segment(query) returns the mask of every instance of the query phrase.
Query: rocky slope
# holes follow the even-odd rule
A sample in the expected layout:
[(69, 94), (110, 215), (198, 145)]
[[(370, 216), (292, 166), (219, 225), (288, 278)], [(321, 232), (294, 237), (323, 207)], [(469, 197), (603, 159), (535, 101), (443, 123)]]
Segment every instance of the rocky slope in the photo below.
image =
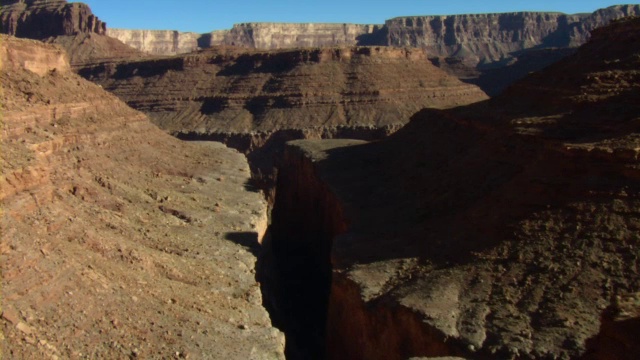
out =
[(144, 57), (142, 53), (106, 35), (106, 24), (97, 18), (86, 4), (80, 3), (68, 3), (64, 0), (3, 0), (0, 7), (1, 33), (12, 35), (17, 37), (35, 39), (60, 45), (69, 53), (72, 65), (100, 59), (102, 60), (118, 58), (139, 58)]
[[(636, 359), (640, 354), (636, 339), (640, 334), (640, 274), (638, 270), (640, 238), (640, 150), (639, 119), (640, 69), (640, 19), (636, 18), (596, 31), (591, 41), (574, 55), (513, 87), (507, 94), (491, 101), (443, 111), (425, 110), (415, 115), (408, 125), (384, 141), (365, 143), (345, 140), (289, 142), (279, 176), (273, 218), (273, 253), (282, 286), (300, 283), (302, 295), (295, 299), (281, 291), (274, 306), (288, 322), (288, 339), (298, 343), (297, 351), (326, 352), (331, 359), (404, 359), (414, 356), (457, 356), (476, 359), (578, 358), (593, 359)], [(313, 341), (299, 341), (296, 335), (307, 329), (317, 329)], [(315, 318), (304, 310), (310, 306), (322, 315)], [(304, 279), (315, 279), (315, 284), (304, 286)]]
[(246, 160), (236, 151), (214, 144), (182, 143), (153, 126), (146, 117), (98, 87), (72, 73), (63, 50), (37, 41), (17, 39), (3, 35), (0, 39), (2, 95), (2, 177), (0, 181), (2, 208), (0, 258), (2, 269), (2, 351), (5, 358), (26, 359), (59, 358), (178, 358), (283, 359), (283, 340), (279, 331), (271, 327), (269, 317), (262, 306), (260, 288), (255, 279), (255, 246), (266, 229), (266, 205), (261, 194), (245, 190), (250, 174)]

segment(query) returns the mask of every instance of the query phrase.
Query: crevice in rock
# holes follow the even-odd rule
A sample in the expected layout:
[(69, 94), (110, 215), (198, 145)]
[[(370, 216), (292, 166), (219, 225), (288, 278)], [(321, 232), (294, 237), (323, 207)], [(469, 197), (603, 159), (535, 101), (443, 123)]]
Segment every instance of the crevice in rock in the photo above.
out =
[(278, 189), (272, 215), (271, 238), (267, 245), (269, 254), (265, 261), (272, 270), (271, 288), (265, 298), (270, 300), (269, 310), (275, 325), (286, 333), (286, 348), (285, 353), (288, 359), (326, 359), (326, 333), (327, 313), (332, 273), (330, 255), (332, 238), (346, 229), (340, 206), (328, 188), (320, 182), (311, 163), (307, 162), (302, 154), (286, 151), (284, 162), (288, 165), (280, 169), (278, 177)]

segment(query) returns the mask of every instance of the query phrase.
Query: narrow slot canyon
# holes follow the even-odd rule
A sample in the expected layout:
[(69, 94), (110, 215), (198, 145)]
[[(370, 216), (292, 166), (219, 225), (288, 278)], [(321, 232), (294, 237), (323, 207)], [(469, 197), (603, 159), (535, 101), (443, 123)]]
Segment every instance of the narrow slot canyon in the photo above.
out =
[[(334, 239), (340, 239), (348, 230), (349, 225), (341, 201), (324, 181), (320, 168), (322, 159), (296, 145), (306, 141), (296, 141), (287, 145), (282, 160), (284, 165), (279, 169), (269, 233), (265, 238), (258, 261), (256, 278), (262, 288), (263, 304), (270, 314), (273, 325), (285, 333), (286, 339), (285, 355), (288, 360), (311, 359), (408, 359), (415, 355), (434, 356), (457, 356), (468, 353), (460, 342), (448, 338), (440, 330), (424, 323), (419, 315), (404, 306), (383, 301), (365, 304), (356, 284), (343, 274), (334, 274), (332, 263), (332, 247)], [(327, 140), (313, 143), (325, 146), (364, 144), (355, 140)]]
[(332, 200), (331, 193), (315, 178), (313, 168), (301, 157), (293, 159), (288, 152), (284, 161), (288, 166), (281, 168), (278, 174), (278, 189), (276, 193), (269, 236), (263, 244), (263, 253), (258, 268), (265, 306), (270, 313), (274, 325), (283, 331), (286, 336), (285, 356), (289, 359), (326, 359), (326, 320), (332, 272), (330, 259), (331, 239), (345, 228), (337, 202)]

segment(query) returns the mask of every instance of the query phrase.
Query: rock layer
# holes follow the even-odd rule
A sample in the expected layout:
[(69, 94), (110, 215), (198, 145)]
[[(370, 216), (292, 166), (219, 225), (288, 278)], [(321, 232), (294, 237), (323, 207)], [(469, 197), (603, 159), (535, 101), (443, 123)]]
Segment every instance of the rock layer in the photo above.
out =
[(261, 49), (271, 49), (313, 47), (328, 47), (362, 45), (384, 45), (385, 40), (381, 25), (342, 24), (320, 23), (244, 23), (234, 25), (232, 29), (225, 31), (212, 32), (210, 46), (217, 46), (222, 45)]
[(453, 56), (461, 58), (472, 64), (487, 64), (511, 58), (511, 53), (533, 48), (555, 48), (576, 47), (587, 42), (591, 30), (607, 24), (612, 20), (626, 16), (640, 14), (640, 5), (620, 5), (601, 9), (591, 14), (568, 15), (560, 13), (522, 12), (514, 13), (407, 17), (394, 18), (385, 22), (390, 46), (411, 46), (424, 48), (430, 55), (449, 57)]
[(2, 94), (2, 176), (0, 187), (2, 210), (0, 254), (2, 267), (2, 309), (3, 356), (9, 358), (177, 358), (282, 359), (284, 342), (280, 332), (273, 328), (262, 304), (259, 284), (255, 281), (255, 246), (267, 228), (266, 204), (261, 195), (244, 188), (251, 174), (244, 156), (219, 144), (182, 143), (154, 127), (145, 115), (132, 109), (112, 95), (72, 73), (62, 50), (42, 42), (2, 36), (0, 43)]
[[(468, 14), (437, 16), (410, 16), (393, 18), (382, 24), (270, 23), (246, 23), (234, 25), (232, 29), (216, 31), (196, 37), (194, 33), (181, 33), (176, 31), (110, 30), (109, 34), (140, 50), (156, 54), (172, 55), (178, 53), (191, 51), (199, 46), (203, 48), (214, 46), (235, 46), (254, 49), (270, 49), (337, 46), (370, 46), (415, 47), (425, 49), (430, 57), (459, 57), (472, 66), (493, 64), (513, 59), (512, 53), (534, 48), (563, 48), (580, 46), (588, 40), (590, 31), (618, 18), (640, 14), (640, 5), (619, 5), (597, 10), (591, 14), (578, 14), (572, 15), (548, 12), (526, 12), (483, 14)], [(182, 46), (167, 45), (177, 43)]]
[(108, 29), (106, 34), (111, 37), (119, 40), (125, 44), (146, 53), (156, 55), (173, 55), (187, 53), (195, 51), (199, 49), (199, 45), (198, 40), (202, 35), (191, 32), (184, 32), (164, 30), (135, 30), (113, 29)]
[[(638, 297), (640, 290), (639, 255), (640, 193), (640, 137), (638, 133), (638, 73), (640, 43), (635, 35), (640, 28), (640, 19), (635, 18), (595, 31), (592, 40), (574, 55), (514, 86), (512, 91), (492, 101), (449, 110), (425, 110), (415, 115), (409, 124), (385, 140), (373, 143), (301, 141), (288, 144), (280, 174), (273, 215), (273, 246), (277, 264), (295, 256), (310, 257), (296, 267), (285, 269), (283, 277), (332, 271), (317, 288), (329, 286), (326, 325), (326, 339), (329, 359), (379, 358), (403, 359), (415, 356), (459, 356), (465, 358), (569, 358), (608, 359), (614, 354), (628, 360), (640, 356), (634, 338), (640, 335)], [(306, 317), (294, 310), (289, 315), (300, 320)], [(315, 296), (306, 300), (313, 304), (324, 301)], [(309, 226), (289, 225), (288, 218)]]

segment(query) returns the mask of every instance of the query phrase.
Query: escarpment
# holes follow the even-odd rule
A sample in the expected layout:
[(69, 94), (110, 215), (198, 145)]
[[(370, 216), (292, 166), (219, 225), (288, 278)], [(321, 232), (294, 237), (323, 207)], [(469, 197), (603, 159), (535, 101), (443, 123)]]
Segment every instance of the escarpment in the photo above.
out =
[(619, 18), (640, 14), (640, 5), (616, 5), (587, 14), (570, 15), (550, 12), (525, 12), (482, 14), (467, 14), (436, 16), (410, 16), (393, 18), (377, 25), (306, 23), (246, 23), (234, 25), (232, 29), (199, 34), (170, 31), (127, 30), (121, 29), (109, 30), (109, 34), (129, 45), (151, 54), (172, 55), (193, 51), (199, 48), (230, 46), (251, 49), (277, 49), (310, 47), (362, 46), (414, 47), (423, 49), (431, 61), (449, 73), (465, 81), (479, 86), (490, 96), (497, 95), (512, 83), (533, 71), (537, 71), (570, 54), (589, 39), (590, 31)]
[(3, 0), (0, 7), (1, 33), (23, 38), (35, 39), (60, 45), (69, 53), (71, 64), (83, 63), (97, 59), (134, 58), (144, 57), (142, 53), (113, 38), (106, 36), (106, 24), (96, 17), (87, 5), (82, 3), (69, 3), (65, 0)]
[(81, 68), (80, 74), (114, 93), (133, 107), (145, 113), (159, 126), (170, 133), (185, 139), (218, 140), (247, 153), (261, 172), (271, 172), (273, 154), (281, 152), (284, 141), (303, 138), (352, 137), (370, 140), (385, 136), (401, 127), (410, 115), (425, 107), (448, 107), (471, 103), (488, 98), (479, 88), (462, 82), (446, 74), (428, 62), (423, 52), (416, 49), (398, 49), (383, 47), (348, 47), (266, 51), (239, 51), (235, 49), (212, 49), (194, 54), (164, 59), (119, 63), (103, 63)]
[(579, 46), (587, 42), (591, 30), (606, 25), (611, 21), (622, 17), (640, 14), (640, 5), (619, 5), (598, 10), (591, 14), (582, 14), (570, 15), (559, 13), (529, 12), (435, 16), (423, 16), (401, 17), (387, 20), (385, 24), (389, 34), (389, 46), (410, 46), (424, 48), (432, 56), (461, 58), (471, 64), (488, 64), (512, 58), (512, 53), (534, 48), (562, 48)]
[(283, 358), (283, 339), (279, 331), (273, 328), (261, 300), (260, 288), (255, 279), (255, 248), (267, 226), (266, 204), (261, 195), (244, 188), (251, 175), (244, 156), (219, 144), (184, 143), (159, 130), (142, 114), (100, 88), (72, 73), (63, 50), (37, 41), (1, 36), (0, 46), (2, 93), (2, 174), (0, 196), (2, 210), (0, 254), (2, 267), (2, 310), (3, 356), (10, 358), (169, 358), (174, 356), (199, 358), (260, 359)]
[(2, 32), (17, 37), (37, 39), (41, 40), (52, 36), (73, 35), (80, 33), (94, 33), (100, 35), (106, 35), (106, 24), (97, 18), (86, 4), (80, 3), (69, 3), (65, 0), (56, 0), (52, 1), (42, 0), (3, 0), (0, 15), (2, 22)]
[[(315, 254), (314, 258), (285, 272), (291, 274), (332, 272), (318, 286), (331, 288), (321, 301), (317, 295), (297, 302), (327, 303), (320, 326), (326, 327), (322, 349), (330, 359), (404, 359), (416, 356), (458, 356), (464, 358), (534, 358), (635, 359), (639, 354), (635, 338), (640, 334), (638, 296), (640, 292), (639, 253), (640, 196), (638, 78), (640, 43), (634, 35), (640, 28), (640, 18), (617, 22), (593, 33), (591, 41), (569, 57), (541, 73), (524, 79), (502, 96), (487, 102), (446, 110), (422, 110), (400, 131), (379, 142), (351, 144), (310, 140), (289, 143), (274, 207), (273, 229), (286, 229), (288, 215), (309, 226), (298, 231), (273, 233), (273, 246), (294, 249), (301, 254)], [(280, 307), (295, 317), (297, 310)], [(276, 264), (288, 257), (276, 254)], [(294, 206), (291, 198), (303, 203)]]

